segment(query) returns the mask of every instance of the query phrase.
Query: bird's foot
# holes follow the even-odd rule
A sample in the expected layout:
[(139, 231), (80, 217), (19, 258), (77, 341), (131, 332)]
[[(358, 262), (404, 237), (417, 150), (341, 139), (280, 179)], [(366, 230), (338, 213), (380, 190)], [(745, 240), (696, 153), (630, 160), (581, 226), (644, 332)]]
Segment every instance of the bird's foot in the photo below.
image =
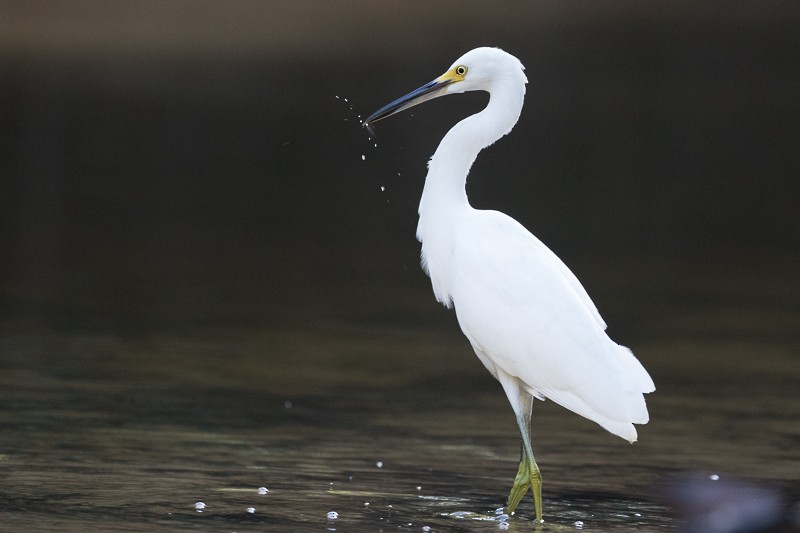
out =
[(507, 500), (506, 512), (511, 515), (530, 488), (533, 494), (536, 516), (536, 520), (538, 524), (542, 524), (542, 498), (541, 493), (542, 485), (542, 481), (539, 469), (534, 460), (527, 461), (523, 458), (520, 464), (512, 487)]
[(530, 477), (527, 462), (523, 460), (520, 463), (514, 482), (508, 497), (506, 510), (508, 514), (512, 514), (531, 486), (530, 481)]

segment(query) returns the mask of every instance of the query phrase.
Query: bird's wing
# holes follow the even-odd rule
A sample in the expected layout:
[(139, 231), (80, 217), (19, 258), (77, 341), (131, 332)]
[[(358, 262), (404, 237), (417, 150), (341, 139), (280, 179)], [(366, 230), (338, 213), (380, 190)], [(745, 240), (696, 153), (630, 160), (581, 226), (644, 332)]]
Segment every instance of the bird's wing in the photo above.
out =
[(573, 272), (566, 266), (560, 258), (538, 239), (513, 219), (501, 213), (495, 212), (504, 217), (509, 221), (514, 223), (518, 229), (525, 233), (527, 237), (529, 247), (533, 248), (538, 260), (548, 265), (552, 272), (558, 274), (569, 286), (585, 308), (592, 316), (601, 329), (605, 330), (607, 326), (594, 303), (587, 292)]
[(647, 422), (647, 412), (642, 393), (652, 388), (652, 382), (644, 369), (628, 349), (614, 343), (604, 332), (605, 326), (589, 296), (569, 269), (542, 243), (510, 217), (496, 211), (472, 211), (458, 223), (454, 242), (451, 268), (453, 298), (460, 325), (486, 366), (496, 374), (498, 369), (521, 380), (532, 394), (547, 397), (629, 440), (635, 440), (635, 431), (630, 422), (643, 423)]

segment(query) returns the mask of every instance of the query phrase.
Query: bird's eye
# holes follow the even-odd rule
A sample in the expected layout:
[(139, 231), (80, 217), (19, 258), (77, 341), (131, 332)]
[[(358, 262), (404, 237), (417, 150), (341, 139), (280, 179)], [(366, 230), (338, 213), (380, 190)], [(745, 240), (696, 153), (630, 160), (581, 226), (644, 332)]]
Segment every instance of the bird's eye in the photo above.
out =
[(457, 75), (464, 76), (467, 72), (467, 67), (462, 65), (457, 67), (456, 67), (455, 71)]

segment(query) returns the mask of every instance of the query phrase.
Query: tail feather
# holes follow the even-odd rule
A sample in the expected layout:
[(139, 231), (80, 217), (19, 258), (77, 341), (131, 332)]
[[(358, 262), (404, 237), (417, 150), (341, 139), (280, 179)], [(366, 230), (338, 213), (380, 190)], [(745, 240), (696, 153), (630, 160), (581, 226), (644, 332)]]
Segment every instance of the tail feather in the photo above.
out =
[(647, 423), (647, 412), (643, 397), (638, 395), (641, 403), (644, 407), (645, 418), (638, 417), (623, 419), (612, 419), (602, 414), (588, 405), (583, 399), (569, 392), (556, 390), (546, 390), (536, 394), (543, 395), (551, 400), (583, 417), (593, 421), (611, 433), (620, 437), (632, 443), (636, 441), (638, 437), (633, 423), (638, 423), (642, 424)]
[(638, 386), (641, 393), (650, 393), (655, 391), (655, 386), (651, 377), (641, 363), (628, 347), (618, 345), (618, 360), (628, 372)]
[(536, 391), (528, 389), (531, 394), (543, 396), (584, 417), (595, 422), (608, 431), (632, 443), (637, 440), (637, 431), (633, 424), (646, 424), (650, 420), (644, 394), (655, 391), (653, 380), (639, 361), (627, 347), (614, 345), (613, 353), (618, 364), (616, 377), (620, 379), (618, 384), (621, 388), (607, 388), (614, 382), (604, 382), (605, 386), (577, 388), (573, 390), (555, 389), (540, 389)]

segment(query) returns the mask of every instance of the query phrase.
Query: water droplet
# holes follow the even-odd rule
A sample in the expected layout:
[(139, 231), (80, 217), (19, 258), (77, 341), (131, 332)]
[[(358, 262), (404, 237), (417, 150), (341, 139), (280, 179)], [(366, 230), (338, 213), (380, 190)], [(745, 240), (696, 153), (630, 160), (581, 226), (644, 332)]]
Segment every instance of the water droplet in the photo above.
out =
[(268, 489), (265, 487), (259, 487), (258, 490), (258, 494), (260, 495), (264, 495), (268, 493)]
[(252, 514), (255, 513), (255, 508), (253, 507), (248, 507), (246, 510), (247, 512)]
[(362, 161), (365, 160), (365, 155), (362, 154), (361, 159), (362, 157)]
[(199, 512), (203, 512), (201, 511), (206, 508), (206, 504), (203, 502), (199, 501), (194, 504), (195, 509)]
[(381, 461), (377, 461), (376, 463), (376, 467), (378, 468), (382, 468), (383, 466), (383, 462)]
[(422, 487), (420, 486), (416, 486), (416, 490), (419, 491), (421, 491)]
[(291, 409), (292, 407), (292, 403), (290, 400), (286, 400), (284, 403), (284, 407), (287, 409)]
[(380, 189), (383, 193), (385, 190), (385, 186), (381, 186)]
[(329, 520), (333, 520), (337, 519), (339, 515), (338, 514), (336, 511), (331, 511), (327, 513), (327, 519)]
[(424, 526), (423, 525), (422, 530), (424, 532), (430, 532), (431, 530), (430, 526), (426, 526), (428, 525)]
[(713, 474), (709, 476), (709, 478), (710, 480), (715, 481), (719, 480), (719, 475), (715, 474)]
[(344, 102), (348, 102), (348, 99), (346, 98), (344, 98)]
[(583, 521), (579, 521), (581, 520), (574, 522), (574, 525), (576, 529), (582, 529), (584, 525)]
[(365, 506), (369, 506), (370, 504), (369, 502), (365, 502), (364, 505)]
[(334, 98), (339, 99), (339, 96), (337, 95), (334, 96), (336, 97)]

